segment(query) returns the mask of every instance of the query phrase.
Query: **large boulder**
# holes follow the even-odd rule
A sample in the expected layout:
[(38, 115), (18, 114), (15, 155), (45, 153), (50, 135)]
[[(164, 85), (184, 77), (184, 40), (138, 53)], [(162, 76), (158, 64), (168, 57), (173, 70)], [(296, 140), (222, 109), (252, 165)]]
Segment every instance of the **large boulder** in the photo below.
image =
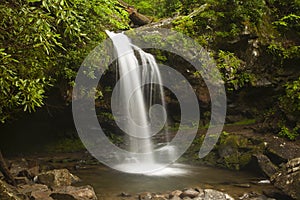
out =
[(273, 184), (284, 192), (291, 197), (297, 200), (300, 200), (300, 189), (299, 191), (300, 185), (300, 157), (291, 160), (285, 164), (285, 165), (281, 170), (271, 177), (271, 180)]
[(66, 169), (55, 169), (57, 170), (53, 170), (42, 173), (37, 176), (36, 181), (38, 183), (46, 185), (50, 187), (69, 186), (73, 183), (78, 181), (79, 179), (79, 178), (72, 174)]
[(55, 188), (51, 195), (50, 195), (53, 199), (58, 200), (68, 200), (66, 199), (75, 200), (97, 200), (97, 198), (93, 188), (90, 186), (75, 187), (71, 186), (67, 186), (63, 187)]

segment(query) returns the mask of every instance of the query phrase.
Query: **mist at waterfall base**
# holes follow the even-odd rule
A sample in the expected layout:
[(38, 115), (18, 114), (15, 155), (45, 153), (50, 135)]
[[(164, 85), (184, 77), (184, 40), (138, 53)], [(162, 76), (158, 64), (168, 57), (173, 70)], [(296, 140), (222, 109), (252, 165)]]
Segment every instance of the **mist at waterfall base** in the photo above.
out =
[[(113, 43), (117, 57), (117, 71), (119, 79), (113, 91), (111, 102), (112, 112), (115, 118), (116, 123), (120, 129), (127, 134), (125, 140), (129, 146), (126, 150), (130, 152), (130, 156), (120, 159), (120, 163), (113, 168), (126, 172), (149, 175), (162, 175), (160, 176), (186, 174), (185, 165), (177, 164), (168, 165), (176, 155), (176, 147), (169, 145), (168, 131), (166, 130), (167, 122), (167, 115), (164, 97), (163, 83), (159, 68), (153, 55), (145, 52), (140, 48), (132, 44), (129, 39), (125, 34), (106, 31)], [(155, 155), (153, 152), (156, 151), (151, 137), (159, 132), (164, 132), (167, 143), (164, 147), (160, 149), (162, 155), (159, 159), (159, 153)], [(135, 53), (138, 53), (138, 59)]]

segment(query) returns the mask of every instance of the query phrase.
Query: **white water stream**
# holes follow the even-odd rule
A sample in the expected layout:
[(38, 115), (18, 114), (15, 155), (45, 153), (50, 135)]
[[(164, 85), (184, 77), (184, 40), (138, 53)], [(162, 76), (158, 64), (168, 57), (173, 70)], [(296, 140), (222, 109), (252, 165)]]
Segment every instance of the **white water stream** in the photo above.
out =
[[(140, 154), (144, 154), (143, 159), (129, 158), (125, 162), (118, 166), (118, 168), (134, 168), (137, 173), (147, 171), (148, 168), (151, 169), (155, 166), (159, 166), (160, 164), (159, 160), (153, 156), (154, 146), (152, 142), (152, 136), (165, 128), (167, 116), (166, 111), (162, 79), (158, 66), (153, 55), (145, 52), (140, 48), (132, 44), (126, 34), (107, 31), (106, 32), (111, 39), (115, 48), (117, 55), (118, 72), (119, 80), (113, 92), (112, 101), (112, 110), (118, 125), (127, 135), (128, 151)], [(172, 154), (171, 149), (168, 154)], [(167, 160), (170, 158), (163, 158)]]

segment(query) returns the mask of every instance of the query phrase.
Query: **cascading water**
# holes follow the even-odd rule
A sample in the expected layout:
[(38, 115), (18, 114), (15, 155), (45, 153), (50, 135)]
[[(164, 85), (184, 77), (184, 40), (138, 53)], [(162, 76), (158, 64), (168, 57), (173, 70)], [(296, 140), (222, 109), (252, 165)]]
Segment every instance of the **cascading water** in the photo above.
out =
[[(127, 36), (122, 33), (114, 33), (109, 31), (105, 31), (111, 39), (115, 48), (117, 55), (117, 59), (119, 80), (113, 92), (113, 96), (117, 98), (112, 98), (112, 110), (118, 125), (127, 135), (127, 142), (129, 147), (129, 151), (140, 154), (145, 154), (145, 158), (141, 161), (138, 162), (135, 158), (129, 158), (124, 162), (122, 163), (122, 167), (136, 168), (137, 173), (148, 166), (158, 165), (160, 164), (159, 159), (153, 156), (154, 146), (151, 137), (158, 132), (163, 129), (167, 118), (165, 110), (165, 106), (163, 86), (162, 80), (158, 66), (154, 58), (151, 54), (145, 52), (140, 48), (132, 44)], [(136, 57), (135, 52), (137, 52), (139, 59)], [(169, 152), (171, 155), (172, 151)]]

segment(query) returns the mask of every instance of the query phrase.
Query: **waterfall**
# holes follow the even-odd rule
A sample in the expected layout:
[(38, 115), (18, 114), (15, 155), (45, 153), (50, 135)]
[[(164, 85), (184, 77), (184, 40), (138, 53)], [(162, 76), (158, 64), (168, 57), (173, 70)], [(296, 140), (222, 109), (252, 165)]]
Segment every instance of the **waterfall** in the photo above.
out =
[(144, 168), (148, 165), (159, 165), (159, 159), (154, 157), (152, 153), (154, 150), (154, 145), (152, 141), (152, 136), (158, 132), (164, 129), (167, 117), (166, 113), (163, 86), (162, 80), (159, 68), (153, 55), (145, 52), (140, 48), (132, 44), (130, 40), (125, 34), (106, 31), (107, 35), (111, 38), (117, 55), (117, 70), (119, 79), (113, 91), (112, 106), (112, 110), (118, 125), (127, 135), (128, 151), (140, 154), (145, 154), (144, 159), (137, 162), (135, 158), (129, 158), (121, 164), (127, 167), (135, 167)]

